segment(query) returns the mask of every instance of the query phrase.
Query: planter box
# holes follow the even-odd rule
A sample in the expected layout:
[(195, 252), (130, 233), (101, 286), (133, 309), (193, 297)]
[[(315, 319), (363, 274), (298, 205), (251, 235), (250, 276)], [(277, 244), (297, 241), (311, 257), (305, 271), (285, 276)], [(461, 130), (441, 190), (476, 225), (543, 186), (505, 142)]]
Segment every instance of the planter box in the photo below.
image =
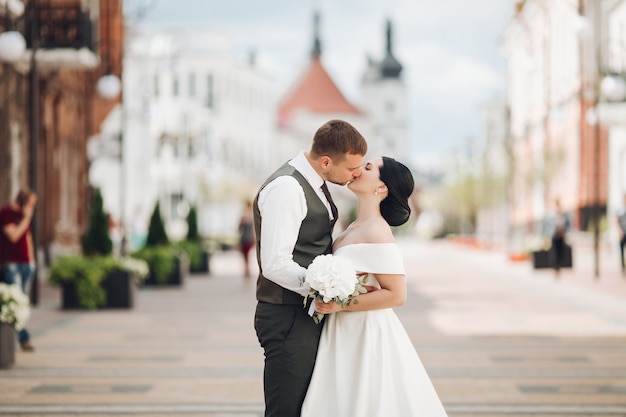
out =
[(540, 269), (553, 268), (552, 256), (549, 250), (541, 250), (537, 251), (532, 251), (532, 261), (534, 269)]
[(6, 323), (0, 323), (0, 369), (5, 369), (9, 368), (14, 364), (15, 360), (15, 352), (16, 336), (16, 332), (13, 326)]
[(133, 278), (130, 272), (117, 270), (112, 272), (107, 275), (102, 284), (106, 294), (107, 299), (106, 308), (132, 308), (134, 305), (135, 292), (136, 286)]
[[(130, 308), (134, 307), (135, 287), (133, 276), (127, 271), (113, 271), (106, 276), (101, 285), (106, 294), (106, 304), (101, 308)], [(79, 309), (83, 307), (79, 306), (76, 288), (73, 282), (61, 282), (62, 294), (62, 309)]]
[(200, 266), (195, 268), (190, 266), (190, 271), (188, 272), (195, 274), (210, 274), (210, 260), (211, 254), (207, 251), (203, 251), (202, 254), (202, 262)]
[(78, 303), (77, 292), (75, 284), (72, 282), (61, 282), (61, 288), (62, 292), (61, 294), (61, 298), (62, 309), (77, 309), (81, 308)]
[(167, 282), (163, 283), (159, 283), (156, 279), (153, 273), (151, 272), (144, 282), (144, 285), (151, 286), (183, 286), (186, 276), (190, 273), (189, 264), (189, 258), (185, 255), (180, 255), (175, 258), (175, 265), (174, 269), (169, 276)]
[[(556, 256), (553, 248), (546, 250), (534, 251), (532, 254), (533, 268), (536, 269), (555, 268)], [(570, 245), (564, 245), (563, 252), (563, 256), (560, 267), (563, 268), (572, 268), (573, 264), (572, 249)]]

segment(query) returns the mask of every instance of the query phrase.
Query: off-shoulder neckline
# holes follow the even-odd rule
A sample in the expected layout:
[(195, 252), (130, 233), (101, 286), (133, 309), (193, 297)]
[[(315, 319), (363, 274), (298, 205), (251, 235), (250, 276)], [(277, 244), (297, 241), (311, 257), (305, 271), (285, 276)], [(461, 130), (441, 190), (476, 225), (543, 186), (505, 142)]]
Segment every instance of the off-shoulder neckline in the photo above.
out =
[(397, 245), (397, 243), (395, 242), (385, 242), (383, 243), (352, 243), (341, 246), (333, 251), (335, 253), (340, 250), (351, 246), (376, 246)]

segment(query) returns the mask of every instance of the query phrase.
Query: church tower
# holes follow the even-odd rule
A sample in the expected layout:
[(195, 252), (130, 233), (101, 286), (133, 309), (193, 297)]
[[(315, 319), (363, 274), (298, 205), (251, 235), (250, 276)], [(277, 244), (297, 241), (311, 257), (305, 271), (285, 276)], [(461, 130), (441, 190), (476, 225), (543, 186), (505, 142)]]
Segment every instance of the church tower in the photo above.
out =
[(278, 106), (278, 134), (280, 138), (278, 152), (284, 153), (283, 158), (291, 158), (298, 150), (310, 148), (312, 135), (322, 124), (331, 119), (342, 119), (360, 127), (364, 125), (362, 110), (351, 103), (340, 90), (323, 65), (322, 56), (322, 48), (320, 38), (320, 18), (319, 13), (315, 13), (313, 23), (313, 46), (310, 51), (309, 63), (304, 70), (294, 82), (283, 97)]
[(407, 103), (407, 91), (405, 83), (402, 77), (402, 65), (393, 55), (392, 26), (391, 21), (388, 20), (386, 26), (386, 49), (384, 58), (378, 63), (368, 57), (368, 66), (363, 77), (362, 86), (362, 106), (372, 124), (373, 137), (368, 138), (369, 149), (368, 154), (373, 155), (382, 155), (401, 158), (406, 156), (408, 150)]

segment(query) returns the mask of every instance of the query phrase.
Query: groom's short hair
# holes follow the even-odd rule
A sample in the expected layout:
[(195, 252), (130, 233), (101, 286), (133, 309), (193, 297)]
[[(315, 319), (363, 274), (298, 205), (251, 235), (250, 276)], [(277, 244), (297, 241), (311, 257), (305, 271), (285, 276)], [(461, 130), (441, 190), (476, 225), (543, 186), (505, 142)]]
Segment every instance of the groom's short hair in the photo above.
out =
[(314, 136), (311, 151), (312, 156), (316, 158), (327, 155), (336, 160), (343, 160), (346, 154), (352, 154), (365, 155), (367, 152), (367, 143), (365, 139), (354, 126), (347, 122), (342, 120), (335, 119), (327, 122), (318, 129)]

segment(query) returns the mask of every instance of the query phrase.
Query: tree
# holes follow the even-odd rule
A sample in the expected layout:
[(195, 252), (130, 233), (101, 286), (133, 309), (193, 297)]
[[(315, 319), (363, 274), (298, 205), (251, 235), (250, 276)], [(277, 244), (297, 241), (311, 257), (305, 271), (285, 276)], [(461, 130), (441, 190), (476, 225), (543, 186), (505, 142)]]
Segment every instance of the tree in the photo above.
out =
[(88, 224), (88, 228), (86, 232), (82, 237), (81, 242), (84, 255), (111, 255), (113, 245), (109, 233), (109, 215), (104, 211), (103, 204), (103, 199), (99, 188), (94, 188), (91, 196), (90, 209)]
[(199, 239), (198, 229), (197, 212), (193, 205), (190, 209), (186, 219), (188, 224), (187, 241), (198, 241)]
[(165, 245), (169, 244), (169, 240), (165, 228), (165, 226), (160, 213), (160, 205), (158, 201), (152, 213), (150, 220), (147, 239), (146, 246), (152, 246)]

